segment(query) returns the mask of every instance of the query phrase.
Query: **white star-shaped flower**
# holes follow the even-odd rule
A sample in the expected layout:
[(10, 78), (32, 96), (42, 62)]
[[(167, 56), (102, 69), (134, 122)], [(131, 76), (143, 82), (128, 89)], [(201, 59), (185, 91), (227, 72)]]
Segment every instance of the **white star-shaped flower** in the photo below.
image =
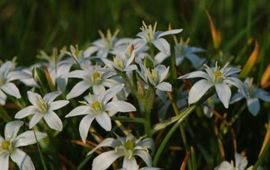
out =
[(139, 139), (135, 139), (135, 137), (131, 136), (123, 137), (118, 137), (117, 139), (111, 138), (107, 138), (104, 140), (91, 151), (87, 155), (94, 153), (98, 148), (103, 147), (110, 147), (114, 148), (114, 150), (108, 151), (101, 154), (96, 157), (93, 162), (92, 167), (93, 170), (104, 170), (108, 168), (114, 161), (121, 157), (124, 157), (123, 162), (122, 168), (128, 170), (138, 170), (139, 168), (135, 156), (139, 157), (145, 162), (148, 167), (151, 167), (152, 163), (152, 160), (150, 155), (149, 150), (153, 151), (154, 144), (152, 139), (151, 138)]
[(118, 112), (129, 112), (136, 111), (136, 109), (133, 105), (129, 103), (124, 101), (115, 100), (109, 101), (118, 93), (122, 90), (123, 86), (124, 85), (118, 85), (98, 95), (93, 95), (89, 94), (89, 95), (85, 97), (85, 105), (79, 106), (74, 109), (69, 113), (65, 117), (70, 117), (82, 115), (85, 115), (81, 121), (79, 127), (80, 135), (83, 141), (84, 142), (85, 142), (88, 134), (88, 132), (93, 120), (95, 119), (101, 127), (107, 131), (110, 131), (112, 127), (111, 123), (111, 119), (110, 117), (114, 115)]
[(236, 74), (240, 72), (240, 70), (236, 68), (228, 67), (228, 63), (222, 68), (218, 67), (217, 63), (215, 67), (209, 67), (205, 64), (205, 71), (195, 71), (179, 77), (179, 79), (200, 78), (204, 78), (197, 82), (193, 85), (189, 92), (188, 103), (192, 104), (198, 101), (211, 87), (215, 87), (216, 92), (218, 96), (218, 97), (226, 109), (227, 107), (228, 109), (230, 99), (231, 97), (231, 92), (230, 85), (232, 85), (238, 88), (238, 89), (242, 89), (242, 83), (239, 79), (235, 77)]
[(40, 140), (48, 136), (44, 133), (38, 132), (34, 132), (33, 130), (29, 130), (19, 135), (17, 135), (20, 128), (23, 124), (23, 122), (21, 121), (13, 121), (6, 124), (4, 132), (4, 139), (0, 134), (0, 166), (1, 170), (8, 170), (9, 164), (9, 157), (14, 161), (21, 170), (34, 170), (35, 168), (33, 163), (30, 157), (23, 151), (19, 148), (25, 146), (37, 143)]
[(16, 72), (13, 71), (15, 66), (13, 65), (15, 64), (9, 61), (1, 65), (0, 70), (0, 105), (4, 105), (6, 102), (7, 96), (6, 94), (17, 98), (21, 98), (20, 92), (19, 90), (14, 83), (11, 82), (11, 81), (20, 79), (20, 75)]
[(29, 91), (27, 92), (28, 98), (28, 99), (32, 105), (25, 108), (16, 113), (15, 118), (17, 119), (21, 119), (31, 115), (33, 115), (29, 123), (29, 127), (32, 128), (43, 118), (50, 128), (58, 131), (62, 131), (63, 127), (62, 121), (54, 111), (59, 109), (63, 107), (69, 103), (69, 101), (65, 100), (61, 100), (53, 101), (62, 93), (56, 92), (52, 92), (47, 94), (42, 98), (39, 94)]

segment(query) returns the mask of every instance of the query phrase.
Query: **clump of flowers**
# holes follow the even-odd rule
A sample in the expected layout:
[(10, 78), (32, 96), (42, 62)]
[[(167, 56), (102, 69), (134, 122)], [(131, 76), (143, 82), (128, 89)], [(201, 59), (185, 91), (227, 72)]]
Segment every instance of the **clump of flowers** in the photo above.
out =
[[(224, 61), (225, 56), (211, 58), (206, 56), (207, 50), (197, 47), (189, 46), (188, 41), (177, 41), (177, 37), (181, 35), (182, 29), (170, 29), (163, 31), (157, 31), (157, 24), (149, 25), (144, 23), (136, 37), (130, 38), (120, 38), (117, 31), (113, 33), (109, 30), (105, 33), (99, 31), (101, 38), (91, 43), (89, 47), (81, 49), (77, 46), (71, 46), (60, 50), (54, 49), (51, 54), (41, 51), (38, 57), (41, 61), (25, 68), (16, 66), (14, 61), (3, 61), (0, 66), (0, 123), (5, 122), (4, 137), (0, 136), (0, 169), (7, 170), (15, 165), (9, 162), (9, 157), (22, 170), (43, 169), (90, 169), (97, 170), (114, 169), (135, 170), (142, 169), (146, 170), (171, 169), (214, 169), (219, 170), (232, 169), (245, 170), (248, 166), (247, 159), (236, 153), (234, 162), (221, 161), (232, 151), (223, 149), (225, 144), (232, 141), (234, 151), (237, 151), (237, 138), (240, 136), (233, 131), (238, 128), (236, 122), (241, 118), (240, 114), (247, 110), (254, 116), (269, 106), (270, 97), (267, 91), (256, 86), (251, 77), (245, 80), (237, 75), (242, 72), (238, 63)], [(260, 155), (264, 155), (270, 130), (270, 122)], [(18, 136), (19, 130), (25, 122), (24, 131)], [(258, 160), (253, 166), (257, 168), (262, 161)], [(26, 149), (20, 148), (32, 144), (38, 144)], [(242, 105), (240, 99), (246, 99), (246, 105)], [(205, 137), (205, 132), (212, 135), (210, 139)], [(208, 120), (204, 121), (203, 112), (207, 115)], [(265, 101), (265, 105), (260, 105), (259, 100)], [(36, 161), (32, 161), (29, 155), (33, 156)], [(224, 140), (228, 136), (233, 136), (228, 140)], [(245, 74), (252, 71), (245, 69)], [(175, 134), (178, 129), (180, 137)], [(199, 55), (203, 52), (204, 57)]]

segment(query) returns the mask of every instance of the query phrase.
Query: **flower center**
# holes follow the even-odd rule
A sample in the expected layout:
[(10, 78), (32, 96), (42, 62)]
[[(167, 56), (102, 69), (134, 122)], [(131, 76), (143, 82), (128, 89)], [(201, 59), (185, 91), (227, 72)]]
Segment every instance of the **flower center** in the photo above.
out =
[(5, 150), (9, 151), (11, 149), (11, 145), (9, 141), (5, 140), (1, 143), (1, 147), (4, 151)]
[(97, 114), (101, 113), (103, 109), (102, 105), (99, 101), (96, 101), (92, 102), (91, 106), (92, 108), (95, 112)]
[(101, 73), (97, 71), (94, 71), (91, 76), (92, 82), (95, 84), (100, 84), (102, 79), (101, 78)]
[(135, 142), (134, 141), (129, 139), (129, 140), (126, 141), (124, 145), (125, 149), (124, 154), (126, 158), (131, 159), (133, 156), (133, 151), (135, 147)]
[(219, 71), (221, 70), (218, 70), (214, 71), (214, 83), (217, 83), (221, 81), (223, 74)]
[(44, 114), (47, 113), (48, 109), (48, 104), (42, 99), (38, 98), (37, 101), (38, 101), (37, 104), (40, 111), (40, 112)]
[(124, 68), (124, 64), (122, 60), (119, 56), (115, 56), (113, 60), (114, 64), (118, 67), (122, 69)]
[(149, 71), (149, 78), (152, 79), (156, 84), (158, 81), (158, 75), (156, 71), (157, 70), (152, 69), (147, 71)]
[(146, 31), (146, 41), (148, 42), (152, 42), (154, 38), (154, 36), (156, 29), (156, 24), (157, 26), (156, 22), (154, 26), (150, 25), (147, 26), (143, 21), (143, 26), (141, 28), (142, 31)]

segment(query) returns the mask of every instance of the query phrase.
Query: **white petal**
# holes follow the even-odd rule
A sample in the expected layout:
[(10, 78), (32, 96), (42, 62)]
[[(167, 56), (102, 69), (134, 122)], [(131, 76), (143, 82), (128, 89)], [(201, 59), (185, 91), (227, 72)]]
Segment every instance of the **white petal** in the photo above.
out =
[(50, 113), (47, 113), (44, 117), (45, 120), (48, 125), (51, 129), (53, 129), (57, 131), (62, 131), (63, 127), (62, 121), (61, 120), (56, 113), (52, 112), (48, 112)]
[(35, 113), (31, 119), (29, 123), (29, 128), (31, 129), (43, 118), (43, 114), (39, 113)]
[(21, 119), (30, 115), (34, 114), (36, 109), (36, 107), (34, 106), (29, 106), (25, 108), (16, 113), (15, 116), (16, 119)]
[(33, 130), (29, 130), (17, 136), (16, 140), (15, 141), (15, 146), (18, 147), (25, 146), (37, 143), (37, 141), (39, 141), (47, 136), (45, 133), (35, 131), (35, 133)]
[(103, 147), (113, 147), (115, 142), (116, 144), (118, 140), (117, 140), (113, 138), (107, 138), (105, 139), (100, 143), (93, 149), (89, 152), (88, 151), (87, 155), (93, 154), (98, 148)]
[(103, 103), (107, 103), (110, 99), (114, 97), (123, 89), (124, 85), (125, 84), (120, 84), (122, 85), (117, 85), (111, 88), (101, 95), (100, 96), (101, 99)]
[(113, 101), (109, 102), (105, 107), (106, 112), (107, 111), (120, 112), (129, 112), (136, 111), (136, 108), (131, 104), (127, 102), (123, 101)]
[(93, 86), (93, 90), (94, 94), (99, 94), (104, 93), (106, 89), (105, 89), (104, 85), (100, 84), (101, 85), (95, 85)]
[(229, 107), (229, 103), (231, 96), (231, 91), (229, 87), (229, 86), (224, 83), (219, 83), (221, 84), (215, 84), (215, 88), (218, 96), (220, 100), (223, 104), (225, 108), (228, 108)]
[(85, 92), (90, 86), (84, 81), (81, 81), (75, 85), (66, 97), (68, 99), (70, 99), (78, 96)]
[(247, 103), (249, 112), (254, 116), (256, 116), (258, 113), (260, 109), (260, 104), (258, 98), (249, 98), (248, 100), (247, 98)]
[(43, 98), (47, 103), (50, 103), (56, 99), (61, 93), (57, 91), (56, 92), (52, 92), (45, 95)]
[(10, 139), (14, 139), (17, 135), (18, 132), (20, 128), (23, 124), (23, 122), (21, 121), (13, 121), (11, 122), (10, 122), (6, 124), (4, 134), (5, 132), (5, 139), (10, 140)]
[(84, 143), (86, 142), (87, 134), (88, 136), (89, 129), (93, 120), (94, 120), (94, 117), (93, 117), (89, 115), (88, 115), (84, 117), (81, 121), (79, 125), (79, 130), (81, 138)]
[(12, 155), (10, 155), (12, 160), (18, 165), (19, 169), (24, 170), (35, 170), (34, 164), (33, 163), (31, 159), (26, 153), (19, 149), (17, 149), (10, 154)]
[(51, 103), (50, 104), (50, 108), (49, 106), (50, 110), (56, 110), (61, 108), (65, 106), (70, 102), (66, 100), (59, 100)]
[(232, 165), (228, 162), (227, 161), (223, 161), (219, 166), (214, 169), (215, 170), (234, 170), (236, 169), (232, 166), (234, 165)]
[(138, 166), (135, 158), (127, 159), (125, 156), (123, 163), (123, 168), (125, 168), (127, 170), (137, 170), (140, 168)]
[(243, 156), (238, 153), (235, 153), (235, 168), (239, 170), (245, 170), (247, 165), (248, 165), (248, 163), (247, 158)]
[(7, 96), (5, 96), (7, 95), (3, 93), (1, 89), (0, 90), (0, 105), (5, 105)]
[(140, 157), (147, 165), (148, 166), (152, 166), (152, 160), (150, 155), (149, 152), (148, 152), (144, 150), (136, 150), (134, 153), (134, 155), (136, 155)]
[(168, 35), (177, 34), (181, 32), (182, 32), (183, 29), (173, 29), (171, 30), (170, 30), (163, 32), (158, 35), (158, 37), (162, 37)]
[(202, 71), (195, 71), (190, 73), (189, 73), (179, 77), (178, 79), (182, 79), (197, 78), (204, 78), (209, 80), (210, 79), (208, 75), (206, 75), (208, 74)]
[(205, 60), (203, 59), (202, 59), (196, 55), (192, 54), (188, 55), (185, 57), (188, 58), (194, 67), (194, 68), (199, 69), (201, 67)]
[(212, 83), (211, 85), (207, 80), (203, 79), (201, 80), (200, 80), (193, 85), (189, 92), (188, 103), (191, 104), (192, 104), (198, 101), (207, 91), (208, 90), (212, 87)]
[(266, 102), (270, 102), (270, 97), (269, 93), (264, 90), (260, 89), (256, 89), (255, 91), (255, 95), (260, 99)]
[(170, 55), (170, 46), (168, 42), (166, 42), (168, 41), (162, 38), (159, 39), (157, 39), (153, 41), (154, 46), (161, 52), (165, 54)]
[(73, 78), (78, 78), (82, 79), (86, 77), (87, 76), (87, 72), (82, 70), (77, 70), (73, 71), (65, 75), (64, 76), (64, 77)]
[(71, 117), (80, 115), (84, 115), (89, 113), (89, 106), (79, 106), (75, 108), (69, 113), (64, 117), (68, 118), (66, 117)]
[(110, 131), (112, 127), (111, 122), (111, 120), (109, 116), (105, 111), (104, 113), (100, 114), (99, 115), (95, 117), (97, 122), (98, 122), (101, 127), (107, 131)]
[(155, 57), (155, 64), (158, 64), (162, 63), (165, 59), (169, 57), (169, 55), (162, 52), (160, 52), (156, 55), (155, 55), (154, 59)]
[(170, 83), (166, 82), (162, 82), (156, 86), (156, 88), (162, 91), (172, 91), (172, 85)]
[(11, 83), (8, 83), (4, 84), (1, 88), (2, 90), (8, 94), (17, 98), (21, 98), (21, 96), (19, 90), (16, 86), (15, 84)]
[(93, 170), (105, 170), (117, 159), (122, 155), (118, 154), (114, 151), (107, 151), (109, 152), (105, 152), (99, 155), (93, 160), (92, 169)]
[(230, 104), (232, 104), (241, 100), (242, 98), (243, 100), (243, 95), (241, 93), (237, 93), (233, 95), (231, 99)]
[(9, 164), (9, 154), (5, 153), (1, 152), (3, 153), (0, 153), (0, 160), (1, 170), (8, 170)]
[(42, 99), (42, 98), (39, 94), (29, 91), (27, 92), (28, 98), (29, 100), (32, 105), (38, 105), (36, 103), (38, 99)]
[(153, 139), (149, 138), (146, 138), (142, 140), (137, 143), (137, 146), (141, 146), (140, 147), (149, 149), (153, 151), (154, 149), (154, 143)]
[(25, 72), (22, 71), (24, 70), (19, 70), (21, 71), (13, 71), (8, 74), (8, 79), (7, 77), (8, 81), (18, 80), (23, 79), (28, 79), (32, 77), (30, 76), (29, 75), (29, 74)]

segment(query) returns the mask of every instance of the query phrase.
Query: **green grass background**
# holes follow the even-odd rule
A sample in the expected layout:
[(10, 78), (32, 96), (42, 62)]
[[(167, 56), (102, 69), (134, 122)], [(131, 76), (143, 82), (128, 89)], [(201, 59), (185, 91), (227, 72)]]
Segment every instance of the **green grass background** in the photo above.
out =
[[(82, 48), (87, 47), (91, 42), (99, 37), (98, 30), (114, 29), (120, 29), (120, 37), (128, 36), (135, 37), (135, 34), (140, 31), (139, 29), (143, 20), (147, 23), (151, 23), (158, 22), (158, 28), (164, 30), (168, 28), (168, 24), (171, 24), (173, 28), (182, 28), (185, 30), (180, 35), (184, 38), (190, 38), (192, 45), (198, 46), (207, 50), (206, 54), (211, 58), (217, 56), (217, 51), (214, 50), (208, 21), (205, 10), (208, 10), (218, 30), (221, 32), (222, 38), (221, 50), (228, 58), (238, 64), (244, 65), (255, 45), (250, 43), (249, 39), (257, 39), (260, 45), (260, 56), (257, 62), (256, 69), (251, 73), (255, 78), (255, 82), (258, 83), (264, 70), (270, 62), (270, 1), (266, 0), (184, 0), (71, 0), (42, 0), (0, 0), (0, 60), (6, 60), (11, 59), (16, 55), (19, 65), (28, 65), (33, 64), (36, 60), (36, 55), (41, 49), (49, 52), (55, 47), (59, 48), (66, 46), (78, 44)], [(269, 110), (265, 109), (258, 117), (254, 118), (247, 113), (242, 117), (241, 122), (236, 125), (241, 127), (241, 133), (237, 132), (237, 136), (239, 139), (239, 151), (246, 148), (249, 152), (249, 159), (251, 163), (255, 162), (264, 134), (264, 123), (267, 122), (267, 114), (270, 115)], [(204, 136), (209, 132), (202, 132), (202, 136), (194, 137), (192, 143), (203, 143), (203, 139), (210, 136)], [(207, 119), (203, 117), (202, 129), (209, 123)], [(249, 126), (244, 124), (249, 122)]]

